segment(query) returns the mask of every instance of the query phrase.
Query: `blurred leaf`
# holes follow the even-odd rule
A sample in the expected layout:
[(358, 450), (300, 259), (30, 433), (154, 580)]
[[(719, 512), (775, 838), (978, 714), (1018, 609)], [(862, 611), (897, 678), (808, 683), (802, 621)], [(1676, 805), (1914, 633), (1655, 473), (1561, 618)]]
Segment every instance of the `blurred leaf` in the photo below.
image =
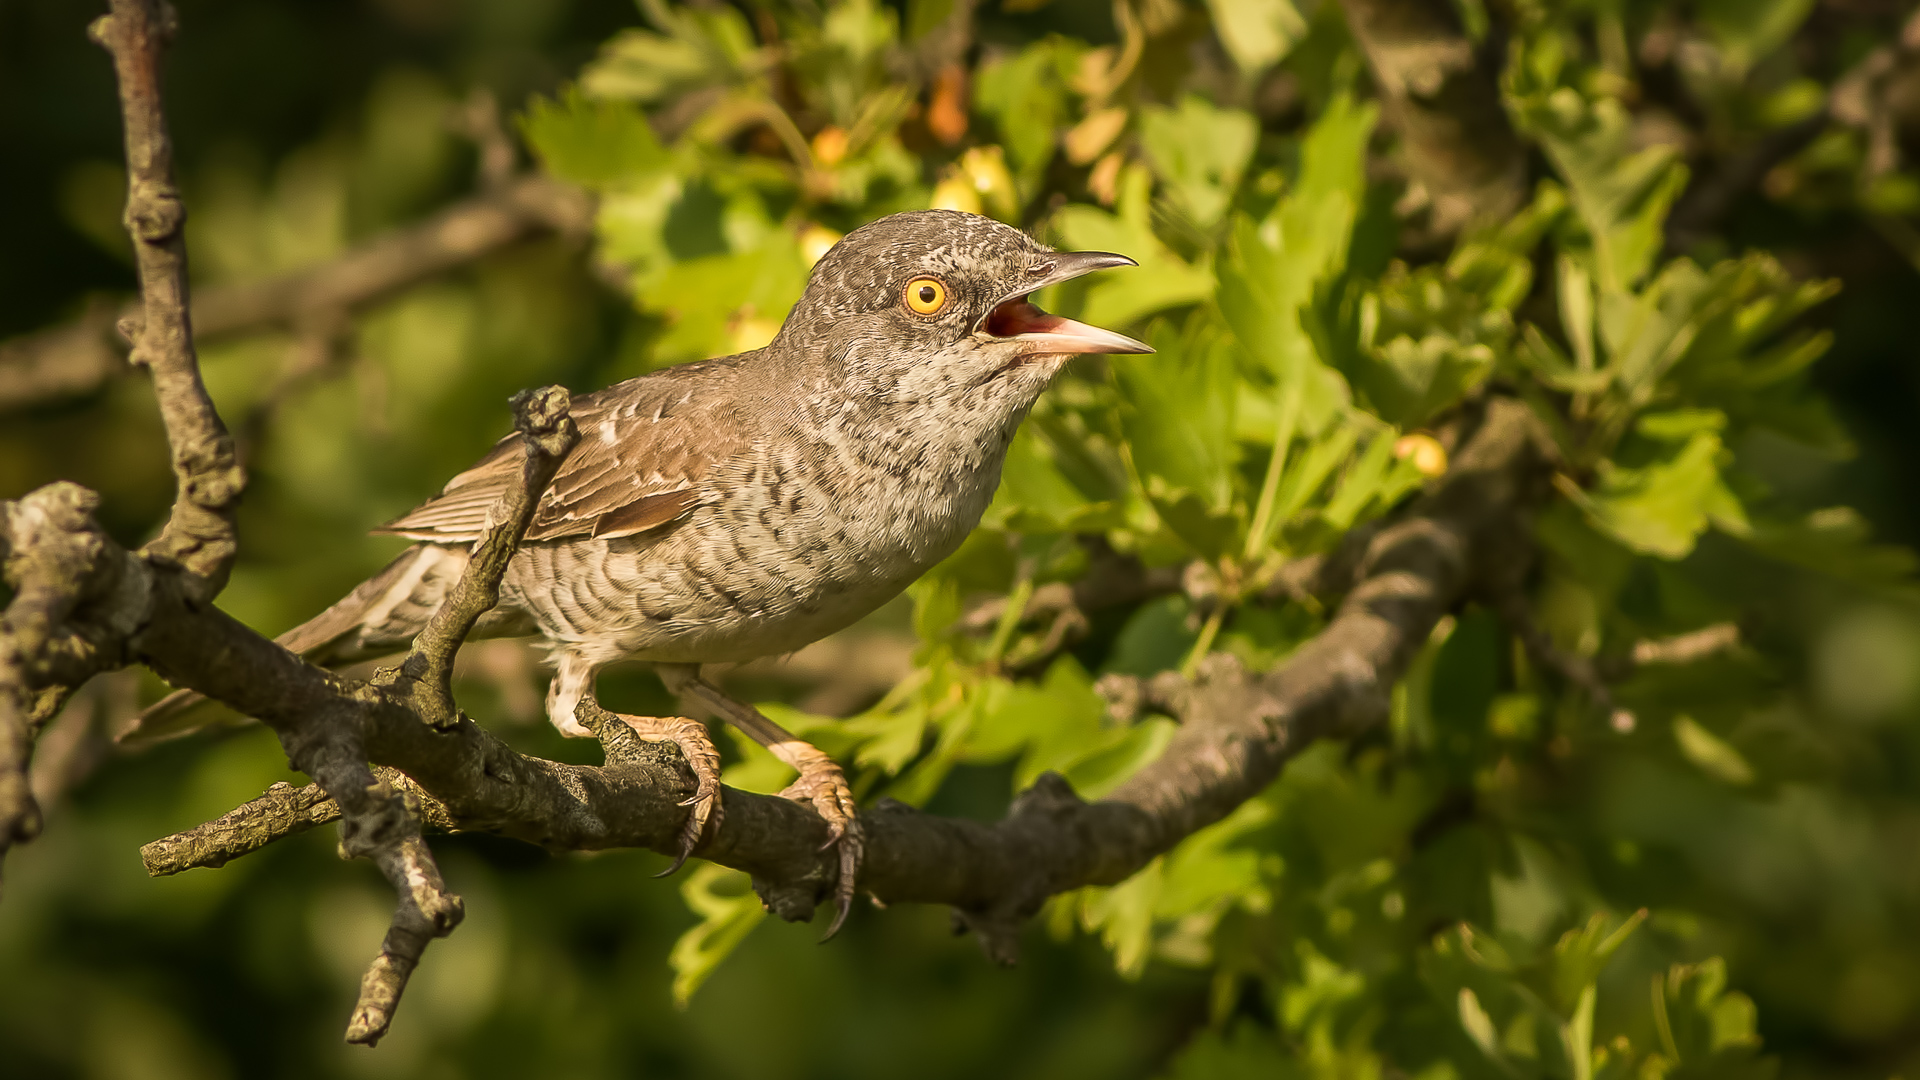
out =
[(1121, 421), (1141, 483), (1169, 526), (1203, 553), (1219, 554), (1231, 543), (1234, 530), (1232, 471), (1237, 448), (1232, 437), (1237, 380), (1228, 345), (1196, 318), (1183, 333), (1161, 323), (1150, 336), (1156, 354), (1115, 359), (1111, 366), (1122, 400)]
[(1568, 186), (1570, 198), (1591, 242), (1595, 278), (1603, 295), (1628, 291), (1647, 273), (1664, 240), (1663, 225), (1667, 209), (1686, 182), (1686, 171), (1668, 145), (1632, 149), (1632, 117), (1622, 103), (1614, 97), (1584, 93), (1565, 81), (1574, 78), (1562, 39), (1553, 34), (1533, 40), (1518, 63), (1509, 66), (1506, 82), (1510, 109), (1521, 127), (1537, 139)]
[(1088, 931), (1098, 931), (1103, 942), (1114, 955), (1115, 970), (1124, 978), (1137, 979), (1143, 973), (1152, 939), (1153, 912), (1161, 885), (1162, 859), (1156, 859), (1120, 884), (1109, 888), (1092, 887), (1082, 890), (1080, 903), (1082, 923)]
[(1203, 1031), (1177, 1053), (1170, 1070), (1164, 1075), (1163, 1080), (1269, 1080), (1277, 1075), (1284, 1075), (1290, 1060), (1287, 1050), (1274, 1035), (1251, 1022), (1242, 1019), (1225, 1032)]
[(1141, 143), (1157, 172), (1168, 185), (1174, 202), (1183, 209), (1194, 225), (1207, 230), (1218, 222), (1230, 204), (1254, 147), (1258, 127), (1253, 115), (1241, 111), (1215, 108), (1197, 95), (1186, 95), (1175, 109), (1152, 107), (1141, 110)]
[(658, 355), (669, 361), (690, 360), (734, 353), (764, 345), (804, 288), (807, 272), (795, 236), (775, 232), (757, 249), (731, 254), (708, 256), (675, 264), (638, 288), (648, 307), (666, 314), (671, 324), (654, 345)]
[(668, 961), (674, 972), (673, 999), (677, 1007), (685, 1010), (695, 993), (713, 971), (765, 917), (766, 912), (750, 885), (746, 874), (714, 864), (701, 863), (692, 868), (679, 890), (688, 907), (702, 920), (677, 939)]
[(1053, 220), (1068, 249), (1113, 251), (1127, 254), (1139, 263), (1138, 269), (1103, 277), (1091, 284), (1081, 317), (1097, 325), (1124, 327), (1154, 313), (1201, 302), (1213, 291), (1212, 278), (1204, 266), (1190, 264), (1178, 257), (1154, 233), (1149, 221), (1150, 178), (1144, 169), (1130, 166), (1122, 175), (1115, 214), (1077, 203), (1063, 208)]
[(1364, 189), (1363, 157), (1377, 111), (1372, 105), (1357, 105), (1344, 96), (1333, 100), (1303, 139), (1299, 179), (1270, 215), (1258, 224), (1241, 217), (1236, 223), (1228, 257), (1218, 265), (1220, 310), (1247, 351), (1277, 379), (1297, 377), (1314, 353), (1301, 320), (1301, 312), (1310, 302), (1317, 284), (1340, 271)]
[(642, 0), (640, 5), (650, 21), (664, 33), (628, 29), (617, 34), (603, 46), (598, 57), (581, 72), (581, 87), (593, 96), (653, 103), (702, 85), (724, 81), (750, 62), (757, 49), (743, 13), (728, 7), (675, 6), (663, 0)]
[(1704, 0), (1697, 9), (1700, 22), (1711, 33), (1724, 54), (1724, 62), (1737, 73), (1743, 73), (1785, 43), (1805, 20), (1814, 7), (1814, 0)]
[(1060, 73), (1064, 66), (1077, 60), (1077, 48), (1056, 38), (1032, 43), (1013, 56), (991, 60), (978, 71), (975, 84), (975, 106), (994, 119), (1003, 145), (1018, 177), (1030, 184), (1054, 152), (1057, 130), (1065, 117), (1065, 95)]
[(520, 121), (521, 130), (547, 170), (557, 176), (594, 189), (636, 186), (667, 165), (668, 157), (643, 113), (629, 102), (590, 100), (571, 88), (557, 101), (537, 96), (531, 99)]
[(1261, 71), (1282, 59), (1307, 32), (1306, 22), (1291, 0), (1208, 0), (1208, 7), (1213, 18), (1215, 33), (1242, 71), (1251, 74)]
[[(1678, 442), (1670, 442), (1655, 461), (1637, 468), (1609, 466), (1598, 485), (1588, 494), (1570, 488), (1566, 491), (1590, 514), (1594, 521), (1630, 548), (1670, 559), (1682, 558), (1692, 550), (1697, 537), (1710, 522), (1737, 536), (1749, 531), (1744, 510), (1721, 478), (1720, 467), (1725, 455), (1717, 432), (1704, 429)], [(1660, 416), (1643, 419), (1641, 431), (1660, 430)]]
[(1738, 750), (1689, 716), (1682, 715), (1675, 718), (1672, 730), (1682, 756), (1713, 777), (1726, 783), (1738, 786), (1752, 783), (1755, 777), (1754, 770)]

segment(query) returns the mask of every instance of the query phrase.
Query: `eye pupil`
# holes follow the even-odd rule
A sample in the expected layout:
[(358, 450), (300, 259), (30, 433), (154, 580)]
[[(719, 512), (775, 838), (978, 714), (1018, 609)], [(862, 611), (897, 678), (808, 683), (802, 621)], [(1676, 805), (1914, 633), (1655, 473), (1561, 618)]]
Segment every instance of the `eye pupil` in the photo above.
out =
[(923, 285), (919, 291), (919, 298), (923, 304), (931, 304), (936, 298), (936, 290), (930, 285)]

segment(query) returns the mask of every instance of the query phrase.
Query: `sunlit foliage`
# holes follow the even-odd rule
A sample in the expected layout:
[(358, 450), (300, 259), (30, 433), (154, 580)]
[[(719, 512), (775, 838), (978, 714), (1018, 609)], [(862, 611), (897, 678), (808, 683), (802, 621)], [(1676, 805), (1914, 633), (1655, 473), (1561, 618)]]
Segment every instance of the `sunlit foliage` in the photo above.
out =
[[(395, 300), (358, 323), (340, 371), (287, 391), (271, 375), (280, 340), (227, 346), (207, 362), (229, 416), (283, 394), (259, 447), (245, 558), (226, 604), (268, 630), (296, 621), (387, 550), (349, 536), (428, 491), (486, 443), (512, 388), (558, 378), (580, 387), (766, 343), (832, 240), (877, 215), (938, 205), (994, 215), (1059, 246), (1127, 252), (1142, 268), (1058, 286), (1042, 306), (1147, 338), (1156, 355), (1080, 361), (1042, 401), (1013, 445), (1000, 494), (968, 544), (875, 624), (913, 634), (911, 671), (850, 719), (768, 700), (767, 713), (847, 764), (860, 796), (988, 816), (1046, 769), (1096, 798), (1165, 747), (1175, 721), (1152, 712), (1115, 719), (1101, 680), (1197, 670), (1211, 652), (1277, 665), (1330, 617), (1313, 598), (1271, 599), (1276, 574), (1402, 506), (1447, 465), (1434, 433), (1469, 400), (1493, 393), (1527, 400), (1555, 443), (1557, 497), (1540, 516), (1526, 605), (1558, 649), (1620, 676), (1607, 707), (1537, 662), (1501, 619), (1475, 604), (1444, 621), (1399, 689), (1385, 731), (1305, 752), (1269, 790), (1118, 886), (1056, 897), (1039, 917), (1037, 975), (960, 966), (908, 912), (874, 914), (812, 960), (770, 926), (741, 874), (695, 865), (677, 885), (693, 917), (664, 915), (649, 859), (622, 854), (529, 868), (495, 845), (458, 851), (447, 867), (476, 917), (429, 960), (396, 1028), (395, 1071), (615, 1074), (642, 1059), (737, 1075), (773, 1075), (783, 1057), (723, 1047), (727, 1023), (791, 1047), (790, 1075), (1107, 1075), (1483, 1078), (1774, 1077), (1782, 1062), (1762, 1032), (1785, 1032), (1796, 1071), (1852, 1074), (1816, 1048), (1851, 1041), (1894, 1069), (1919, 1018), (1920, 629), (1907, 551), (1871, 544), (1864, 520), (1807, 481), (1853, 448), (1807, 374), (1830, 343), (1805, 317), (1836, 288), (1716, 236), (1675, 251), (1667, 217), (1690, 179), (1681, 146), (1644, 124), (1627, 39), (1677, 34), (1706, 139), (1725, 145), (1806, 120), (1828, 89), (1787, 50), (1810, 4), (1457, 3), (1470, 30), (1496, 18), (1509, 38), (1499, 86), (1539, 171), (1524, 208), (1421, 253), (1403, 251), (1404, 190), (1365, 64), (1335, 3), (1015, 0), (976, 12), (951, 0), (726, 5), (650, 1), (565, 83), (527, 98), (511, 119), (538, 166), (599, 196), (589, 276), (560, 247), (525, 250)], [(162, 1004), (32, 940), (68, 894), (90, 897), (69, 919), (126, 935), (124, 963), (174, 930), (240, 955), (213, 966), (307, 1009), (338, 999), (332, 951), (384, 918), (318, 842), (157, 886), (130, 879), (135, 843), (219, 812), (278, 776), (270, 743), (236, 741), (161, 751), (186, 780), (141, 773), (129, 792), (90, 792), (70, 830), (17, 857), (0, 917), (0, 962), (66, 994), (112, 993), (96, 1025), (148, 1027), (153, 1054), (223, 1039), (213, 1019), (190, 1039)], [(214, 158), (195, 180), (195, 259), (211, 281), (317, 260), (415, 206), (449, 169), (438, 84), (399, 74), (380, 84), (363, 122), (264, 167)], [(1920, 185), (1898, 170), (1865, 178), (1863, 135), (1837, 128), (1769, 176), (1784, 201), (1906, 226)], [(1185, 589), (1064, 624), (1034, 597), (1116, 556), (1184, 570)], [(889, 1061), (857, 1047), (888, 1013), (881, 981), (936, 967), (957, 991), (913, 997), (954, 1020)], [(785, 783), (782, 765), (736, 739), (727, 782), (764, 791)], [(72, 214), (111, 241), (111, 188), (76, 174)], [(0, 979), (0, 1030), (16, 1045), (42, 991)], [(1110, 1014), (993, 1003), (1095, 984)], [(609, 705), (666, 707), (639, 678), (607, 680)], [(1673, 663), (1661, 645), (1704, 630), (1732, 643)], [(530, 751), (592, 759), (530, 727), (513, 733)], [(1012, 1033), (992, 1061), (967, 1048), (972, 1026)], [(833, 1041), (766, 1018), (785, 1009), (841, 1031)], [(697, 1050), (676, 1044), (667, 998), (689, 1009)], [(1114, 974), (1058, 970), (1095, 942)], [(42, 1039), (34, 1058), (76, 1070), (84, 1058)], [(514, 705), (474, 679), (475, 716)], [(675, 917), (676, 945), (629, 925)], [(1144, 1035), (1128, 1015), (1188, 1010)], [(102, 410), (137, 411), (135, 387), (119, 386)], [(1007, 602), (985, 623), (964, 617), (991, 596)], [(921, 959), (848, 959), (868, 949)]]

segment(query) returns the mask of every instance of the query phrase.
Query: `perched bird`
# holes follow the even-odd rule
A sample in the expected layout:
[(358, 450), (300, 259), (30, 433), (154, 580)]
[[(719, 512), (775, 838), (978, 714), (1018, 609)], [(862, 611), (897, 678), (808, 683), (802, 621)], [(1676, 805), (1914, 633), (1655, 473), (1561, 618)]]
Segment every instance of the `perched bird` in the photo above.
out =
[[(474, 636), (541, 636), (555, 670), (546, 701), (549, 718), (566, 735), (588, 735), (575, 714), (603, 665), (629, 658), (652, 662), (669, 690), (704, 703), (800, 772), (785, 794), (814, 804), (842, 847), (836, 928), (851, 899), (860, 850), (854, 804), (841, 771), (830, 759), (700, 677), (700, 665), (788, 653), (847, 626), (885, 603), (962, 543), (994, 495), (1009, 442), (1032, 404), (1073, 354), (1152, 352), (1133, 338), (1045, 313), (1028, 300), (1037, 289), (1134, 260), (1105, 252), (1062, 253), (990, 218), (950, 211), (894, 214), (852, 231), (820, 259), (801, 298), (770, 345), (752, 352), (668, 368), (572, 399), (581, 439), (552, 482), (503, 580), (499, 605), (483, 619)], [(344, 599), (279, 640), (317, 663), (337, 665), (399, 652), (424, 627), (487, 530), (502, 493), (519, 481), (523, 448), (516, 433), (447, 484), (442, 494), (378, 530), (420, 541)], [(718, 802), (717, 758), (701, 724), (675, 717), (630, 720), (643, 735), (679, 742), (700, 781), (683, 844), (691, 851)], [(191, 698), (182, 692), (147, 710), (136, 733), (169, 727)]]

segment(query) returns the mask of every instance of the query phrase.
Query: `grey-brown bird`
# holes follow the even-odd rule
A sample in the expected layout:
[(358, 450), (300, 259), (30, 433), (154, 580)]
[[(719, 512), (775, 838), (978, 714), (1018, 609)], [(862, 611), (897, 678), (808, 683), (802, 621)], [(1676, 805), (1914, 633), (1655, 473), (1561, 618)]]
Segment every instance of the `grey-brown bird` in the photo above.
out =
[[(1151, 352), (1133, 338), (1042, 312), (1028, 298), (1036, 290), (1104, 268), (1136, 265), (1122, 254), (1062, 253), (992, 219), (951, 211), (925, 211), (886, 217), (850, 232), (816, 264), (803, 295), (770, 345), (752, 352), (668, 368), (572, 399), (582, 438), (553, 481), (503, 581), (500, 601), (474, 636), (541, 636), (556, 670), (547, 697), (548, 718), (566, 735), (588, 735), (574, 715), (601, 667), (626, 658), (651, 662), (671, 692), (703, 702), (801, 773), (785, 794), (814, 804), (842, 846), (836, 929), (850, 902), (860, 853), (854, 803), (842, 772), (829, 758), (701, 678), (700, 665), (789, 653), (849, 625), (879, 607), (960, 545), (992, 499), (1013, 432), (1043, 391), (1073, 354)], [(425, 625), (488, 528), (500, 496), (521, 476), (521, 436), (511, 435), (424, 505), (378, 530), (420, 541), (343, 600), (278, 640), (320, 664), (338, 665), (400, 652)], [(643, 735), (679, 742), (699, 780), (681, 854), (695, 846), (718, 804), (717, 757), (700, 723), (660, 717), (635, 724)], [(148, 709), (136, 734), (170, 728), (192, 698), (183, 692)]]

